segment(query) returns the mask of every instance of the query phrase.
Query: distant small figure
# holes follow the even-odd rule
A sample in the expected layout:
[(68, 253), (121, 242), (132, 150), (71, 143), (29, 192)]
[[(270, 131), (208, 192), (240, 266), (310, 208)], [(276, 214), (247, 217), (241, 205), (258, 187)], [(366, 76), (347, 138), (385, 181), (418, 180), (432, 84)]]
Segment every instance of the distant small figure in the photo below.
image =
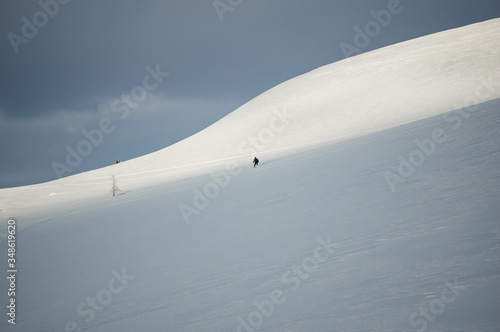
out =
[(256, 156), (253, 161), (254, 165), (254, 169), (257, 165), (258, 167), (259, 161)]
[(118, 160), (117, 159), (116, 164), (119, 164), (121, 162)]

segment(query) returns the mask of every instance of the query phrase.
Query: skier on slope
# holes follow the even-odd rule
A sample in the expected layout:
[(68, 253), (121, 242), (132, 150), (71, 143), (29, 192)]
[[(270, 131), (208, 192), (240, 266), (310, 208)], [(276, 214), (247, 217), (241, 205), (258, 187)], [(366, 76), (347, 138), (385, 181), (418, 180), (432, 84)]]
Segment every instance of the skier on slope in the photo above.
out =
[(253, 161), (254, 165), (254, 169), (257, 165), (258, 166), (259, 161), (256, 156)]

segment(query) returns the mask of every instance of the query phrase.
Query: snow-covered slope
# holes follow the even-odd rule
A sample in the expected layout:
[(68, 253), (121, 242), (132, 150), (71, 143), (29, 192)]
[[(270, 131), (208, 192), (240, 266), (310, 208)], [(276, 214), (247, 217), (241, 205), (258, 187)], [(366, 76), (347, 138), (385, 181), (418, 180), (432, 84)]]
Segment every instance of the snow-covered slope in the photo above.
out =
[[(500, 18), (416, 39), (380, 49), (322, 67), (283, 83), (255, 98), (208, 128), (183, 141), (151, 154), (122, 163), (32, 188), (4, 190), (0, 191), (0, 197), (6, 208), (26, 207), (26, 201), (19, 202), (17, 196), (28, 197), (29, 204), (45, 205), (65, 199), (70, 200), (75, 196), (70, 188), (77, 185), (79, 196), (93, 197), (98, 193), (107, 193), (111, 175), (115, 174), (124, 187), (131, 189), (206, 173), (224, 167), (230, 161), (248, 163), (256, 154), (268, 159), (275, 156), (302, 151), (311, 147), (350, 138), (461, 108), (465, 104), (485, 102), (500, 97), (500, 37)], [(492, 87), (490, 80), (496, 80), (496, 85)]]
[[(271, 89), (207, 129), (171, 147), (128, 162), (39, 185), (0, 190), (0, 255), (7, 259), (4, 220), (17, 218), (16, 326), (7, 323), (4, 311), (0, 331), (289, 331), (499, 331), (498, 306), (500, 275), (500, 185), (500, 155), (499, 44), (500, 20), (494, 20), (399, 44), (320, 68)], [(7, 303), (7, 268), (0, 269), (0, 302)], [(116, 198), (109, 196), (110, 174), (116, 174), (121, 192)], [(262, 166), (252, 169), (253, 145), (257, 143)]]
[[(17, 219), (24, 228), (17, 240), (18, 260), (17, 287), (18, 319), (15, 327), (0, 319), (0, 331), (103, 331), (187, 332), (252, 331), (287, 332), (376, 331), (470, 331), (493, 332), (500, 330), (498, 307), (500, 276), (500, 185), (500, 142), (498, 138), (500, 101), (482, 106), (456, 129), (440, 116), (328, 146), (280, 158), (254, 169), (249, 164), (227, 180), (223, 173), (216, 175), (221, 184), (215, 196), (217, 181), (205, 175), (131, 191), (123, 195), (69, 206), (62, 205), (42, 222), (31, 222), (46, 215), (38, 213)], [(384, 178), (385, 171), (397, 172), (399, 154), (407, 159), (416, 148), (415, 139), (427, 140), (437, 128), (443, 130), (447, 139), (392, 192)], [(7, 303), (7, 285), (4, 267), (0, 273), (0, 302)], [(183, 204), (198, 211), (186, 220), (179, 209)], [(6, 246), (0, 242), (0, 252), (6, 255)]]

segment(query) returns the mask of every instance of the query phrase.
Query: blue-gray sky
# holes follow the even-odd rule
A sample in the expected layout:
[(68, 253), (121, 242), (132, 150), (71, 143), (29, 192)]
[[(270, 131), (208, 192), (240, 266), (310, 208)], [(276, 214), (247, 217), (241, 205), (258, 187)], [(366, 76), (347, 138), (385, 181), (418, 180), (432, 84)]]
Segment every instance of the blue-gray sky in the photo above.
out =
[[(259, 94), (286, 80), (321, 66), (343, 59), (345, 55), (340, 46), (342, 42), (355, 46), (355, 27), (364, 29), (367, 23), (376, 20), (371, 12), (392, 9), (390, 20), (382, 14), (378, 20), (385, 20), (374, 33), (369, 44), (357, 48), (361, 53), (413, 38), (494, 18), (500, 17), (500, 0), (400, 0), (317, 0), (89, 0), (53, 0), (29, 1), (0, 0), (0, 188), (38, 183), (112, 164), (117, 160), (127, 160), (166, 147), (203, 129)], [(88, 146), (77, 144), (87, 139), (83, 133), (97, 128), (104, 117), (111, 120), (112, 132), (103, 134), (102, 142), (96, 135), (90, 153), (71, 165), (66, 162), (68, 148), (88, 152)], [(54, 162), (66, 167), (54, 172)]]

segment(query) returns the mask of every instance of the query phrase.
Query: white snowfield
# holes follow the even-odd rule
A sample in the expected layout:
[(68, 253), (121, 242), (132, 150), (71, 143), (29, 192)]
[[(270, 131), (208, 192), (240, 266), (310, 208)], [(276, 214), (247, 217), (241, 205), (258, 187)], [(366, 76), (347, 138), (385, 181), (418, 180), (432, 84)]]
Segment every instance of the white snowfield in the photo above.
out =
[[(327, 65), (285, 82), (258, 96), (208, 128), (178, 143), (156, 152), (136, 159), (42, 185), (0, 191), (1, 198), (9, 209), (38, 205), (97, 196), (106, 191), (110, 175), (115, 174), (124, 187), (132, 189), (201, 174), (223, 167), (231, 161), (246, 163), (257, 154), (268, 159), (274, 156), (306, 150), (314, 146), (328, 144), (462, 108), (465, 103), (478, 103), (500, 98), (500, 89), (490, 81), (500, 76), (500, 18), (408, 41)], [(18, 200), (18, 192), (23, 198)]]
[[(400, 43), (322, 67), (272, 88), (196, 135), (164, 149), (133, 160), (42, 184), (0, 190), (0, 255), (7, 258), (7, 221), (16, 218), (16, 255), (15, 296), (7, 295), (12, 283), (4, 266), (0, 273), (0, 302), (6, 304), (15, 297), (15, 312), (3, 305), (0, 331), (269, 331), (273, 332), (332, 331), (500, 331), (500, 166), (500, 18)], [(119, 195), (111, 198), (111, 175), (118, 180)], [(256, 169), (250, 164), (255, 155), (262, 161)]]

